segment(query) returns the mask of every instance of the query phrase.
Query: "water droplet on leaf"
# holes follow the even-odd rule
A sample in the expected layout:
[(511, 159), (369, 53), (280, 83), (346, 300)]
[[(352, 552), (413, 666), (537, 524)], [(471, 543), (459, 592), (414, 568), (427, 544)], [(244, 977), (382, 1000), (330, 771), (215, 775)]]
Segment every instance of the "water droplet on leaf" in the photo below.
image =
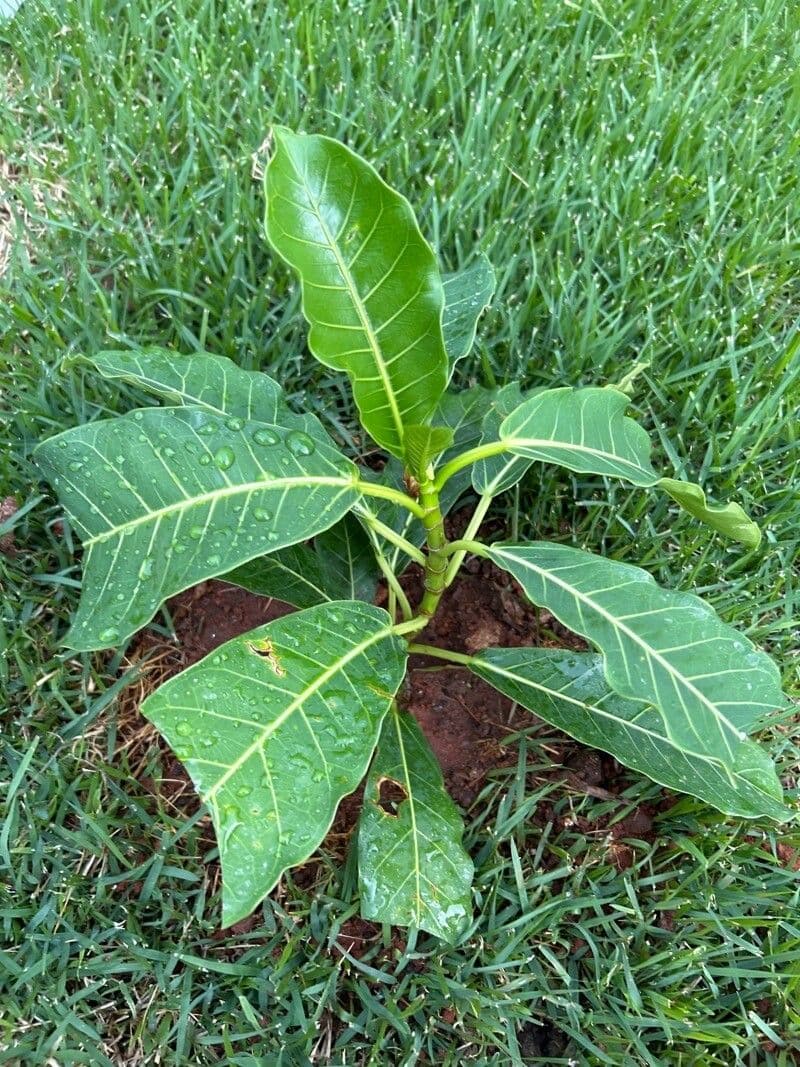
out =
[(287, 435), (286, 442), (286, 446), (293, 455), (298, 456), (307, 456), (312, 454), (316, 448), (312, 438), (308, 435), (301, 431), (294, 431)]
[(253, 435), (253, 440), (258, 444), (264, 446), (271, 446), (276, 444), (281, 440), (279, 435), (276, 431), (263, 427), (256, 430)]
[(215, 453), (214, 460), (217, 467), (221, 470), (226, 470), (230, 468), (235, 461), (235, 454), (232, 448), (228, 446), (223, 446)]

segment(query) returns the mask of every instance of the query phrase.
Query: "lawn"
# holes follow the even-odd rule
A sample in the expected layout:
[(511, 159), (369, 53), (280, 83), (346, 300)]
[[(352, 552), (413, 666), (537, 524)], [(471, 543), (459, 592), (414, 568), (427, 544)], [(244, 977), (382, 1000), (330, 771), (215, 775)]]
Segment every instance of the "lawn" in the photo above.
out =
[[(14, 495), (20, 510), (0, 523), (17, 550), (1, 552), (4, 719), (0, 853), (0, 1064), (31, 1065), (231, 1064), (246, 1067), (377, 1064), (789, 1065), (800, 1060), (800, 831), (728, 819), (689, 797), (659, 810), (656, 841), (631, 841), (625, 865), (610, 844), (608, 827), (662, 792), (635, 774), (614, 800), (588, 795), (538, 771), (550, 761), (546, 732), (522, 738), (517, 766), (499, 770), (465, 816), (477, 871), (475, 921), (457, 947), (380, 930), (364, 945), (344, 936), (358, 910), (353, 864), (326, 852), (312, 887), (288, 876), (249, 931), (221, 935), (212, 845), (200, 819), (155, 796), (140, 779), (160, 775), (160, 751), (151, 744), (138, 780), (131, 775), (129, 679), (119, 654), (65, 655), (59, 648), (81, 581), (75, 541), (29, 456), (39, 438), (143, 401), (133, 390), (103, 382), (75, 359), (83, 352), (141, 342), (219, 353), (278, 377), (295, 404), (311, 406), (346, 434), (353, 416), (340, 381), (308, 356), (297, 290), (262, 238), (264, 142), (271, 122), (345, 138), (411, 199), (447, 270), (485, 250), (500, 282), (461, 380), (545, 385), (617, 382), (636, 365), (634, 407), (655, 438), (664, 470), (692, 476), (720, 499), (737, 495), (766, 531), (757, 551), (726, 544), (668, 504), (586, 477), (538, 467), (496, 514), (521, 535), (562, 539), (648, 567), (660, 582), (697, 590), (782, 664), (788, 693), (797, 696), (800, 428), (799, 240), (800, 8), (775, 0), (444, 0), (430, 5), (369, 0), (27, 0), (13, 20), (0, 23), (0, 498)], [(786, 713), (764, 735), (796, 799), (800, 730)]]

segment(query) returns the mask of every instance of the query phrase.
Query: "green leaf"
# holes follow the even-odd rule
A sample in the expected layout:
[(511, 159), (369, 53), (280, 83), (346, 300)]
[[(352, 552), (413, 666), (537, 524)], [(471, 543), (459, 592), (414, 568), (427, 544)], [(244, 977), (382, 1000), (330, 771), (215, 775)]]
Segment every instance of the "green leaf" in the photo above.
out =
[(295, 545), (248, 562), (221, 576), (222, 580), (238, 585), (260, 595), (276, 598), (302, 609), (333, 600), (349, 599), (370, 601), (374, 598), (380, 574), (368, 535), (356, 518), (348, 514), (332, 527), (316, 536), (313, 548), (308, 545)]
[(500, 426), (500, 438), (514, 454), (541, 461), (556, 463), (571, 470), (622, 478), (641, 486), (652, 486), (659, 480), (650, 463), (650, 440), (645, 430), (625, 414), (630, 398), (614, 389), (593, 387), (579, 388), (565, 387), (537, 392), (506, 418)]
[(405, 438), (406, 464), (409, 470), (419, 479), (424, 478), (429, 467), (435, 459), (452, 444), (454, 437), (454, 432), (450, 427), (440, 426), (431, 426), (411, 425), (406, 428)]
[(792, 815), (782, 803), (782, 789), (768, 754), (752, 741), (741, 741), (734, 747), (731, 760), (709, 755), (696, 747), (677, 744), (669, 737), (664, 713), (651, 706), (622, 697), (610, 689), (604, 678), (602, 656), (547, 649), (518, 648), (510, 649), (489, 649), (472, 658), (470, 669), (514, 701), (586, 745), (606, 751), (627, 766), (641, 772), (661, 785), (697, 796), (726, 813), (749, 818), (765, 816), (781, 821)]
[(106, 351), (80, 357), (95, 367), (105, 378), (124, 381), (177, 405), (198, 407), (215, 414), (231, 416), (301, 429), (317, 439), (330, 443), (330, 439), (318, 419), (309, 414), (298, 415), (289, 408), (280, 385), (264, 373), (244, 370), (227, 358), (203, 352), (189, 355), (181, 355), (162, 348), (154, 347), (136, 351)]
[[(488, 493), (494, 496), (511, 488), (521, 479), (535, 460), (514, 454), (504, 453), (477, 462), (472, 469), (472, 485), (480, 495)], [(535, 393), (529, 392), (524, 397), (517, 383), (511, 383), (494, 391), (483, 419), (480, 443), (483, 444), (498, 440), (501, 426), (507, 416), (519, 408), (522, 403)]]
[(482, 252), (467, 268), (443, 277), (444, 299), (445, 303), (442, 324), (445, 348), (449, 363), (449, 378), (451, 378), (457, 363), (469, 353), (474, 343), (478, 321), (490, 303), (496, 287), (496, 277), (491, 262)]
[(300, 136), (282, 128), (274, 128), (276, 148), (266, 172), (267, 235), (274, 248), (298, 273), (302, 283), (304, 313), (311, 326), (308, 347), (324, 365), (348, 372), (363, 425), (380, 445), (402, 458), (405, 426), (425, 423), (443, 394), (447, 379), (447, 362), (441, 325), (444, 303), (443, 289), (434, 254), (422, 236), (408, 202), (385, 184), (369, 164), (338, 142), (322, 136)]
[(665, 734), (674, 745), (732, 763), (736, 749), (758, 718), (785, 705), (777, 666), (742, 635), (722, 622), (708, 605), (694, 595), (661, 589), (649, 574), (639, 568), (552, 543), (536, 542), (528, 545), (494, 545), (486, 549), (490, 559), (517, 579), (530, 599), (556, 616), (565, 626), (587, 638), (605, 654), (607, 682), (619, 695), (653, 704), (663, 712)]
[(238, 586), (258, 595), (278, 599), (301, 609), (328, 602), (335, 598), (328, 595), (322, 567), (315, 551), (308, 545), (296, 544), (269, 555), (265, 555), (249, 561), (219, 576), (221, 580)]
[[(538, 390), (503, 420), (499, 428), (499, 437), (514, 455), (557, 464), (574, 471), (622, 478), (642, 487), (659, 486), (695, 517), (722, 533), (751, 547), (758, 547), (760, 531), (737, 503), (722, 506), (708, 505), (700, 486), (668, 478), (660, 478), (650, 464), (650, 440), (645, 430), (624, 414), (630, 401), (625, 394), (612, 387), (565, 388)], [(479, 492), (499, 492), (515, 483), (527, 468), (516, 465), (506, 456), (501, 455), (476, 463), (472, 482)], [(497, 416), (489, 412), (483, 442), (489, 441)], [(497, 406), (507, 403), (513, 392), (494, 401)]]
[(393, 709), (386, 718), (365, 789), (364, 804), (358, 830), (359, 879), (362, 917), (375, 921), (422, 928), (451, 943), (462, 931), (472, 912), (471, 891), (473, 865), (462, 845), (463, 824), (460, 813), (446, 791), (438, 762), (413, 716)]
[(238, 417), (224, 419), (197, 408), (147, 409), (73, 429), (47, 441), (37, 449), (36, 458), (45, 476), (54, 485), (85, 546), (81, 603), (66, 642), (75, 649), (87, 650), (119, 644), (147, 622), (165, 599), (202, 580), (222, 574), (256, 556), (305, 539), (335, 523), (358, 499), (356, 467), (333, 448), (298, 430), (250, 422)]
[(183, 763), (211, 814), (219, 846), (223, 877), (223, 925), (228, 926), (247, 916), (274, 886), (285, 870), (305, 860), (325, 836), (341, 798), (355, 789), (366, 770), (383, 719), (404, 674), (407, 656), (405, 641), (394, 634), (390, 618), (384, 610), (356, 602), (334, 602), (287, 616), (229, 641), (199, 663), (164, 684), (142, 704), (142, 713), (158, 728)]
[(731, 502), (726, 505), (712, 505), (707, 503), (704, 492), (699, 485), (670, 478), (661, 478), (657, 484), (685, 510), (693, 516), (731, 539), (738, 541), (750, 548), (757, 548), (761, 539), (761, 532), (759, 528), (738, 503)]

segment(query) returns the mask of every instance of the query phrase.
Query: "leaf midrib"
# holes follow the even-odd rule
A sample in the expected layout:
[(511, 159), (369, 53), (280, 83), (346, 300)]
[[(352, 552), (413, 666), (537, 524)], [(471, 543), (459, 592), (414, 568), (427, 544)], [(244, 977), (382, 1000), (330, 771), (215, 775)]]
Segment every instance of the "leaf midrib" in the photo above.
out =
[(394, 392), (393, 384), (376, 335), (349, 268), (341, 255), (335, 239), (322, 215), (303, 174), (291, 158), (291, 154), (287, 153), (294, 169), (302, 183), (314, 214), (336, 259), (341, 274), (355, 307), (371, 350), (386, 393), (399, 443), (403, 443), (403, 421)]
[[(646, 469), (639, 464), (615, 453), (575, 443), (562, 442), (550, 439), (521, 438), (505, 436), (501, 438), (512, 450), (516, 447), (543, 448), (585, 453), (611, 460), (620, 465), (629, 467), (634, 471), (646, 474), (650, 480), (642, 485), (654, 485), (658, 480), (657, 475), (651, 478)], [(535, 457), (527, 457), (521, 454), (522, 458), (537, 458)]]
[(311, 696), (355, 658), (374, 644), (392, 635), (394, 630), (394, 624), (390, 624), (352, 648), (344, 655), (340, 657), (303, 689), (276, 719), (266, 725), (255, 740), (251, 743), (231, 765), (229, 769), (210, 788), (204, 795), (204, 800), (211, 801), (216, 794), (233, 775), (256, 753), (262, 750), (265, 743)]
[(107, 540), (117, 535), (122, 536), (133, 529), (172, 514), (181, 514), (193, 507), (242, 494), (249, 494), (259, 490), (289, 488), (313, 485), (321, 485), (349, 487), (356, 489), (357, 481), (355, 477), (311, 476), (298, 476), (293, 478), (263, 479), (256, 482), (239, 483), (210, 491), (149, 511), (136, 518), (110, 528), (83, 542), (85, 550), (99, 542)]

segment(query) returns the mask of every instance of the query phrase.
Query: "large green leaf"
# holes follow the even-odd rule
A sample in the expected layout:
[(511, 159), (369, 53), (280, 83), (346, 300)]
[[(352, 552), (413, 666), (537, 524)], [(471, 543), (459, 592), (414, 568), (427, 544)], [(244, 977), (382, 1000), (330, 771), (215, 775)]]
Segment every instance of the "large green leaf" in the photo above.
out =
[(202, 661), (166, 683), (142, 704), (142, 713), (156, 725), (185, 766), (211, 814), (219, 845), (223, 876), (223, 924), (227, 926), (245, 917), (271, 890), (286, 869), (305, 860), (329, 830), (339, 800), (356, 788), (367, 767), (384, 717), (405, 672), (406, 643), (393, 633), (390, 617), (382, 609), (356, 602), (334, 602), (287, 616), (226, 643)]
[(670, 478), (661, 478), (657, 485), (694, 517), (732, 539), (740, 542), (751, 548), (757, 548), (761, 539), (761, 532), (758, 526), (746, 513), (738, 503), (730, 502), (725, 505), (712, 505), (707, 502), (705, 494), (699, 485)]
[(474, 342), (479, 318), (489, 305), (495, 290), (496, 278), (492, 264), (482, 252), (469, 266), (460, 271), (444, 276), (443, 283), (445, 303), (442, 324), (445, 347), (449, 363), (449, 378), (453, 374), (456, 364), (469, 353)]
[(248, 562), (219, 577), (259, 595), (277, 598), (301, 609), (328, 601), (346, 599), (370, 601), (374, 598), (380, 573), (368, 535), (356, 517), (348, 514), (336, 524), (316, 537), (313, 546), (298, 544)]
[(310, 324), (309, 345), (315, 356), (327, 366), (348, 372), (363, 425), (378, 443), (401, 458), (405, 425), (425, 423), (446, 387), (447, 363), (441, 324), (445, 298), (435, 256), (421, 235), (408, 201), (387, 186), (371, 166), (340, 143), (323, 136), (300, 136), (282, 128), (274, 129), (275, 151), (266, 171), (267, 237), (282, 257), (298, 272), (302, 283), (304, 313)]
[(459, 811), (447, 793), (438, 762), (413, 716), (394, 709), (385, 719), (364, 795), (364, 804), (358, 830), (359, 875), (362, 917), (375, 921), (422, 928), (451, 943), (456, 939), (471, 915), (472, 862), (462, 846), (463, 823)]
[(506, 417), (500, 427), (500, 438), (514, 454), (536, 460), (556, 463), (571, 470), (623, 478), (641, 486), (652, 486), (659, 480), (650, 463), (650, 440), (645, 430), (624, 414), (630, 402), (626, 395), (614, 389), (593, 387), (581, 388), (564, 387), (537, 392)]
[[(513, 455), (560, 465), (574, 471), (622, 478), (639, 486), (661, 488), (694, 516), (720, 532), (751, 547), (756, 547), (760, 539), (758, 528), (737, 503), (731, 503), (724, 507), (708, 505), (699, 486), (669, 478), (660, 478), (650, 464), (650, 442), (646, 431), (625, 414), (630, 399), (616, 388), (579, 388), (565, 387), (551, 390), (538, 390), (507, 416), (499, 426), (499, 436)], [(479, 491), (499, 492), (516, 482), (526, 469), (515, 465), (503, 454), (476, 464), (472, 482)], [(488, 415), (488, 427), (493, 428), (493, 414)], [(504, 397), (497, 403), (504, 404), (508, 398)]]
[(406, 427), (405, 444), (406, 467), (417, 478), (421, 480), (426, 477), (428, 469), (439, 456), (453, 444), (454, 434), (452, 429), (445, 426), (411, 425)]
[(104, 351), (82, 357), (108, 379), (124, 381), (177, 405), (199, 407), (212, 413), (301, 429), (322, 441), (329, 442), (329, 438), (318, 419), (309, 414), (298, 415), (288, 408), (280, 385), (264, 373), (244, 370), (227, 358), (203, 352), (184, 356), (162, 348), (153, 347), (134, 351)]
[(739, 743), (760, 717), (785, 705), (777, 666), (743, 636), (721, 621), (707, 604), (694, 595), (661, 589), (649, 574), (639, 568), (552, 543), (536, 542), (526, 545), (493, 545), (486, 550), (491, 559), (517, 579), (532, 602), (551, 611), (565, 626), (587, 638), (605, 654), (607, 681), (618, 694), (655, 705), (663, 713), (664, 731), (673, 745), (732, 763)]
[(602, 657), (595, 654), (578, 654), (562, 650), (516, 648), (512, 649), (488, 649), (472, 659), (469, 668), (514, 701), (585, 744), (609, 752), (623, 764), (641, 772), (662, 785), (700, 797), (726, 813), (751, 818), (765, 816), (781, 821), (792, 814), (782, 803), (782, 789), (769, 755), (752, 741), (739, 741), (729, 760), (674, 742), (669, 736), (664, 713), (651, 706), (622, 697), (609, 688), (604, 676)]
[(217, 576), (252, 558), (314, 535), (336, 522), (358, 499), (356, 467), (335, 450), (301, 431), (217, 416), (196, 408), (147, 409), (70, 430), (45, 442), (36, 452), (37, 462), (58, 492), (85, 546), (81, 603), (66, 643), (84, 651), (118, 644), (147, 622), (166, 598), (206, 578)]

